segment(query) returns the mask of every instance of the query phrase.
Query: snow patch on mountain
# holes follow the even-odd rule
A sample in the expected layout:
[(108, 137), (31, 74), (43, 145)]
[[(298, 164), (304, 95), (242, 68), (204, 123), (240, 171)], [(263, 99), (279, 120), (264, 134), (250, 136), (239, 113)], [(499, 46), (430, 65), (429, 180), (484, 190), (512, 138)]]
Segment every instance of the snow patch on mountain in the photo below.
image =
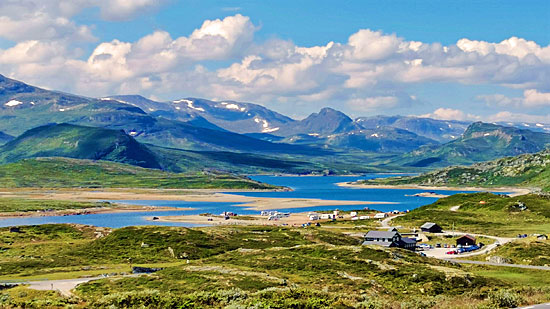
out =
[(262, 130), (262, 133), (269, 133), (277, 131), (281, 128), (277, 127), (275, 128), (267, 128)]
[(222, 102), (220, 103), (226, 107), (224, 108), (235, 110), (245, 111), (247, 109), (244, 107), (242, 107), (238, 105), (233, 103)]
[(105, 101), (110, 101), (110, 100), (119, 102), (120, 103), (134, 105), (135, 107), (135, 105), (123, 100), (122, 100), (108, 97), (104, 97), (99, 99)]
[(3, 105), (6, 105), (4, 106), (12, 107), (17, 106), (23, 104), (23, 102), (16, 100), (11, 100)]
[(203, 112), (205, 112), (205, 110), (204, 109), (200, 107), (196, 107), (194, 106), (194, 102), (191, 100), (186, 99), (183, 99), (179, 100), (173, 101), (174, 104), (182, 103), (182, 102), (187, 104), (188, 108), (189, 108)]

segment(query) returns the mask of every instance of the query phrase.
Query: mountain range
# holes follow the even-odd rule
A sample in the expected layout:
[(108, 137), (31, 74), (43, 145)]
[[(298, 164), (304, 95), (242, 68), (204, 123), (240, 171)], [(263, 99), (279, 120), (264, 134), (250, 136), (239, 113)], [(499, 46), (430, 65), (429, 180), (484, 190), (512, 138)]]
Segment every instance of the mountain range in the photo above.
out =
[(547, 148), (550, 144), (550, 134), (511, 127), (502, 126), (488, 123), (477, 122), (470, 125), (464, 133), (458, 138), (447, 143), (434, 146), (425, 146), (401, 156), (396, 163), (418, 167), (439, 167), (460, 164), (470, 164), (494, 159), (506, 156), (513, 156), (526, 153), (535, 153)]
[[(545, 124), (513, 123), (488, 124), (441, 120), (408, 116), (376, 116), (353, 119), (342, 112), (326, 107), (301, 120), (296, 120), (257, 104), (231, 101), (214, 101), (190, 97), (166, 102), (151, 100), (138, 95), (116, 95), (100, 98), (92, 98), (38, 88), (0, 75), (0, 146), (0, 162), (12, 162), (25, 158), (45, 156), (61, 156), (73, 158), (106, 160), (174, 171), (214, 168), (237, 172), (284, 172), (331, 171), (342, 172), (376, 170), (395, 170), (402, 167), (412, 170), (473, 163), (505, 156), (536, 152), (546, 148), (550, 143), (550, 126)], [(93, 138), (100, 141), (94, 145)]]

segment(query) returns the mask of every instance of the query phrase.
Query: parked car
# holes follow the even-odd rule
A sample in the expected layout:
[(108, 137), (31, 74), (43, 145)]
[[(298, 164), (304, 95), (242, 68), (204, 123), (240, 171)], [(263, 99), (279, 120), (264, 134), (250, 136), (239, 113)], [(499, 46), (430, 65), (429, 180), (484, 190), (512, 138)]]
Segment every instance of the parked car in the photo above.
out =
[(436, 246), (436, 248), (441, 248), (441, 244), (439, 243), (437, 243)]

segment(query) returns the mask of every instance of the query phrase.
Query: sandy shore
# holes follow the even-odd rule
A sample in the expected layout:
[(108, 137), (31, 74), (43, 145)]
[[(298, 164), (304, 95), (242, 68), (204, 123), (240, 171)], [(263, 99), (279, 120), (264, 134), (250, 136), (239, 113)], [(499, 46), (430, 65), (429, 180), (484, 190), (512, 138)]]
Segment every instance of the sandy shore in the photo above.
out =
[(39, 199), (73, 201), (103, 201), (108, 200), (116, 203), (113, 207), (41, 212), (2, 213), (0, 216), (36, 216), (74, 214), (83, 214), (107, 212), (148, 211), (171, 210), (188, 210), (193, 208), (153, 207), (147, 206), (125, 205), (115, 201), (134, 200), (152, 200), (198, 202), (215, 202), (234, 203), (234, 205), (257, 211), (279, 209), (302, 208), (323, 206), (358, 205), (396, 204), (389, 202), (350, 201), (294, 198), (272, 198), (250, 197), (233, 194), (221, 193), (211, 190), (186, 190), (134, 189), (103, 189), (99, 190), (83, 189), (70, 190), (66, 189), (56, 190), (32, 189), (18, 189), (14, 190), (0, 189), (0, 197), (13, 198)]
[(343, 183), (337, 183), (338, 186), (345, 187), (367, 189), (408, 189), (431, 190), (463, 191), (500, 192), (510, 192), (510, 196), (515, 196), (527, 194), (531, 192), (531, 190), (527, 188), (507, 187), (498, 187), (494, 188), (480, 187), (460, 187), (438, 186), (409, 185), (378, 185), (362, 184), (342, 182)]

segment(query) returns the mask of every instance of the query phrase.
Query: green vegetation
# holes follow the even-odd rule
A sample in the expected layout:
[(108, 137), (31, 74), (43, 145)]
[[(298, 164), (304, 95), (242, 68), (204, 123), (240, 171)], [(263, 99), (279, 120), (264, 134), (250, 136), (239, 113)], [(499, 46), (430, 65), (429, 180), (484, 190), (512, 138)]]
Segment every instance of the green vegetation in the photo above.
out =
[(413, 184), (436, 186), (453, 186), (455, 187), (466, 186), (500, 187), (505, 186), (533, 187), (540, 188), (545, 191), (550, 191), (550, 150), (545, 150), (541, 152), (533, 154), (525, 154), (513, 157), (508, 157), (492, 161), (480, 163), (465, 167), (461, 166), (450, 167), (430, 172), (417, 176), (386, 178), (362, 181), (359, 183), (372, 184), (399, 185)]
[(111, 206), (111, 203), (107, 202), (77, 202), (73, 201), (51, 200), (44, 200), (17, 198), (0, 198), (0, 213), (9, 212), (45, 211), (72, 209), (80, 209)]
[[(518, 234), (545, 233), (550, 232), (550, 200), (549, 196), (532, 194), (514, 197), (484, 193), (476, 193), (472, 194), (456, 194), (439, 200), (432, 204), (420, 207), (403, 216), (394, 219), (395, 224), (400, 224), (410, 228), (419, 227), (426, 222), (437, 222), (443, 229), (451, 230), (454, 226), (454, 230), (491, 235), (512, 237)], [(455, 206), (459, 206), (455, 212), (450, 209)], [(524, 204), (527, 208), (523, 210), (519, 204)]]
[(73, 125), (69, 124), (60, 124), (38, 127), (28, 131), (0, 148), (0, 162), (6, 163), (15, 162), (25, 158), (44, 157), (64, 157), (80, 159), (103, 160), (130, 164), (148, 168), (160, 168), (161, 166), (154, 154), (145, 146), (141, 144), (123, 131)]
[[(51, 291), (35, 291), (22, 286), (0, 290), (0, 306), (33, 308), (48, 307), (101, 308), (107, 307), (124, 308), (224, 308), (404, 308), (442, 308), (469, 307), (491, 308), (507, 304), (520, 305), (541, 302), (550, 299), (550, 290), (544, 286), (550, 283), (544, 274), (534, 274), (528, 270), (503, 269), (494, 267), (462, 266), (438, 260), (426, 258), (405, 250), (360, 246), (360, 239), (344, 235), (332, 228), (292, 228), (257, 226), (223, 226), (193, 229), (173, 227), (128, 227), (114, 230), (77, 225), (22, 226), (18, 231), (0, 228), (0, 279), (35, 279), (87, 276), (103, 273), (128, 273), (132, 264), (165, 268), (153, 274), (134, 277), (106, 278), (79, 285), (71, 298), (65, 298)], [(541, 281), (525, 280), (532, 274)]]
[(488, 254), (477, 256), (474, 258), (477, 260), (488, 260), (495, 256), (505, 260), (507, 263), (546, 266), (550, 265), (550, 242), (546, 240), (540, 240), (532, 239), (535, 237), (530, 237), (528, 238), (508, 243), (495, 249)]
[(425, 146), (402, 156), (393, 163), (415, 167), (442, 167), (452, 165), (461, 164), (465, 165), (499, 158), (505, 156), (513, 156), (526, 153), (533, 153), (541, 151), (550, 146), (550, 134), (486, 123), (477, 122), (470, 125), (461, 137), (444, 144), (435, 146)]
[(217, 173), (200, 172), (183, 174), (179, 173), (173, 173), (152, 169), (146, 169), (134, 166), (104, 161), (94, 161), (63, 158), (41, 158), (37, 159), (26, 159), (15, 163), (0, 165), (0, 187), (5, 188), (33, 187), (40, 188), (175, 188), (182, 189), (189, 188), (194, 189), (213, 188), (236, 189), (277, 189), (277, 187), (257, 182), (244, 177), (240, 177)]

